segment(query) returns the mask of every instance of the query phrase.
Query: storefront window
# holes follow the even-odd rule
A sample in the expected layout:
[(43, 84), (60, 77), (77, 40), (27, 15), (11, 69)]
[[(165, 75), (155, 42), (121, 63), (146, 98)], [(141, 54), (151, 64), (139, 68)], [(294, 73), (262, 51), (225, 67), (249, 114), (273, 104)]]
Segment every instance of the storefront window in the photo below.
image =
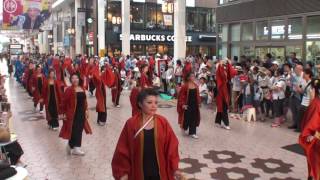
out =
[(307, 61), (312, 61), (316, 63), (316, 64), (320, 64), (320, 41), (307, 41), (306, 44), (306, 50), (307, 54), (306, 52), (307, 58), (306, 56)]
[(253, 40), (253, 23), (243, 23), (242, 26), (242, 41), (249, 41)]
[(240, 55), (240, 46), (238, 45), (232, 45), (231, 48), (231, 58), (234, 58), (235, 56), (239, 57)]
[(287, 57), (290, 56), (290, 53), (294, 52), (296, 53), (296, 57), (301, 60), (302, 58), (302, 46), (286, 46), (286, 55)]
[(142, 3), (132, 3), (131, 6), (131, 14), (130, 18), (131, 26), (133, 29), (143, 29), (144, 27), (144, 4)]
[(111, 1), (110, 0), (107, 4), (107, 12), (106, 10), (107, 16), (107, 28), (110, 29), (115, 28), (113, 27), (118, 27), (118, 30), (121, 26), (121, 2)]
[(256, 40), (268, 40), (268, 36), (269, 32), (268, 23), (267, 21), (259, 21), (261, 22), (257, 22), (256, 25)]
[(215, 13), (214, 9), (208, 8), (195, 8), (187, 7), (186, 12), (186, 27), (187, 31), (206, 32), (214, 32), (215, 30)]
[(222, 25), (222, 39), (221, 37), (222, 41), (223, 42), (227, 42), (228, 40), (228, 25)]
[(310, 39), (320, 38), (320, 16), (311, 16), (307, 18), (307, 38)]
[(240, 41), (240, 24), (234, 24), (232, 25), (231, 26), (231, 41)]
[(138, 45), (134, 44), (132, 45), (131, 46), (131, 50), (132, 54), (137, 55), (135, 56), (140, 56), (145, 55), (144, 51), (144, 47), (146, 46), (142, 45)]
[(284, 20), (273, 20), (275, 21), (271, 21), (271, 39), (284, 39), (285, 35), (285, 25)]
[(288, 20), (288, 39), (302, 39), (302, 19), (300, 18), (293, 18)]
[(149, 29), (154, 29), (156, 28), (157, 12), (157, 5), (152, 3), (149, 3), (145, 5), (147, 6), (146, 9), (146, 28)]
[(247, 57), (254, 57), (255, 55), (255, 53), (254, 46), (250, 45), (243, 45), (241, 52), (241, 55), (245, 55)]
[(221, 47), (221, 58), (223, 58), (227, 57), (227, 44), (223, 44)]

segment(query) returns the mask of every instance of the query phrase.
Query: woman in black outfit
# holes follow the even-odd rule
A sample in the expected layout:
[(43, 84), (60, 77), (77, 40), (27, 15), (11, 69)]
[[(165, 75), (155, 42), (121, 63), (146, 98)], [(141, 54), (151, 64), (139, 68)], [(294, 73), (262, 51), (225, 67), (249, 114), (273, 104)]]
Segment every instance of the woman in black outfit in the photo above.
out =
[(59, 109), (61, 101), (61, 91), (59, 87), (59, 84), (55, 77), (55, 73), (54, 69), (50, 69), (49, 72), (48, 79), (45, 81), (43, 90), (42, 95), (44, 97), (40, 100), (44, 102), (46, 111), (46, 118), (48, 122), (48, 125), (49, 129), (53, 129), (51, 130), (57, 131), (59, 126), (58, 117), (59, 113)]
[(195, 79), (194, 74), (190, 73), (185, 76), (184, 84), (182, 86), (178, 96), (178, 104), (177, 108), (179, 115), (179, 121), (180, 127), (184, 130), (186, 134), (188, 134), (193, 138), (198, 139), (198, 137), (196, 134), (196, 127), (198, 127), (200, 123), (200, 110), (201, 98), (200, 98), (198, 86), (195, 84), (194, 79)]
[(75, 155), (82, 155), (86, 154), (80, 149), (82, 140), (82, 133), (84, 129), (87, 134), (92, 134), (92, 132), (88, 120), (89, 115), (88, 108), (87, 100), (86, 96), (85, 91), (81, 85), (82, 85), (80, 78), (78, 74), (73, 74), (71, 77), (72, 86), (67, 88), (64, 94), (63, 105), (62, 111), (63, 110), (66, 116), (60, 133), (60, 137), (70, 140), (69, 141), (67, 148), (68, 153)]

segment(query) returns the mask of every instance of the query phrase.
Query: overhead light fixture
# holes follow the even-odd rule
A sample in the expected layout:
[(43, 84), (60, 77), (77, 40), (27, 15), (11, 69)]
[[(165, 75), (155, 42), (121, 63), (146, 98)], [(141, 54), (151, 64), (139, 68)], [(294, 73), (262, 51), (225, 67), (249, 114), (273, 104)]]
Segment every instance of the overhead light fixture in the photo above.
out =
[(64, 0), (59, 0), (55, 1), (52, 5), (52, 9), (53, 9), (60, 5)]

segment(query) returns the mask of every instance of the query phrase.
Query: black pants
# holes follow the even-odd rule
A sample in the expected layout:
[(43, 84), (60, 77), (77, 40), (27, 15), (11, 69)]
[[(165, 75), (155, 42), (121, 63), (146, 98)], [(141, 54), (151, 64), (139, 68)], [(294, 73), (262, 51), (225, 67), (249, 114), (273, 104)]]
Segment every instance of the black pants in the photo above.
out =
[(156, 176), (148, 176), (144, 177), (144, 180), (160, 180), (160, 176), (158, 175)]
[(82, 118), (75, 118), (73, 122), (71, 138), (69, 141), (69, 144), (70, 148), (79, 147), (81, 147), (82, 138), (82, 134), (84, 127), (84, 117)]
[(273, 100), (273, 107), (274, 117), (278, 118), (284, 115), (283, 109), (283, 105), (284, 99), (275, 99), (277, 100)]
[[(44, 105), (43, 103), (40, 103), (40, 111), (43, 111)], [(38, 104), (39, 103), (34, 103), (34, 107), (36, 108)]]
[(264, 115), (269, 116), (270, 109), (272, 112), (272, 104), (271, 100), (269, 100), (265, 98), (263, 98), (263, 101), (261, 102), (261, 106), (260, 104), (262, 114), (266, 114)]
[(167, 87), (167, 83), (166, 79), (162, 79), (164, 89), (164, 93), (167, 93), (168, 91)]
[(93, 91), (95, 90), (95, 86), (92, 79), (90, 79), (89, 82), (89, 90), (92, 95), (93, 95)]
[(59, 127), (59, 122), (57, 117), (52, 117), (48, 123), (50, 127), (54, 128)]
[(291, 108), (290, 106), (292, 114), (293, 124), (294, 127), (298, 127), (298, 123), (301, 121), (299, 120), (300, 112), (299, 114), (301, 104), (301, 100), (296, 97), (293, 96), (291, 99)]
[(14, 165), (18, 162), (20, 158), (24, 153), (20, 144), (16, 141), (7, 145), (2, 148), (2, 152), (4, 149), (8, 154), (8, 156), (12, 165)]
[(99, 122), (97, 123), (101, 122), (105, 123), (107, 119), (107, 112), (98, 112), (97, 122)]
[(308, 107), (301, 105), (300, 104), (298, 119), (297, 126), (296, 130), (300, 132), (302, 129), (301, 128), (303, 117)]
[[(196, 121), (197, 115), (196, 111), (192, 109), (188, 109), (189, 110), (185, 110), (184, 117), (184, 121), (183, 126), (184, 130), (188, 130), (189, 128), (189, 135), (195, 135), (196, 133)], [(188, 107), (190, 108), (190, 106)]]
[(224, 101), (223, 104), (223, 112), (217, 112), (216, 117), (215, 123), (217, 124), (221, 124), (222, 120), (225, 126), (229, 126), (228, 110), (227, 104)]
[(116, 93), (115, 105), (119, 105), (120, 95), (121, 97), (121, 93), (120, 91), (117, 95)]

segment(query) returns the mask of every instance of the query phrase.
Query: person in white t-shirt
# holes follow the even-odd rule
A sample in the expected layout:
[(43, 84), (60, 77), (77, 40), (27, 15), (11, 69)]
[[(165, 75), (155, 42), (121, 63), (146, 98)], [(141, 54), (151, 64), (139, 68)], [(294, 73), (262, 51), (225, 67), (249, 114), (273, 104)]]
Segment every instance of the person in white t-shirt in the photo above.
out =
[(199, 93), (201, 98), (201, 102), (205, 104), (207, 104), (208, 97), (209, 91), (208, 93), (208, 88), (206, 83), (206, 79), (205, 77), (201, 77), (200, 79), (199, 88)]
[[(302, 122), (303, 117), (311, 102), (314, 97), (313, 96), (311, 82), (313, 77), (313, 73), (311, 69), (305, 69), (303, 74), (303, 78), (306, 82), (305, 88), (304, 86), (303, 88), (302, 99), (300, 108), (299, 109), (298, 116), (298, 120), (297, 127), (295, 131), (296, 132), (300, 132), (304, 129), (303, 128), (302, 126), (301, 128)], [(304, 123), (305, 125), (305, 122)]]
[(272, 87), (271, 85), (273, 104), (273, 111), (275, 119), (271, 126), (274, 127), (280, 127), (280, 126), (284, 121), (283, 102), (284, 104), (285, 95), (286, 81), (284, 77), (283, 76), (283, 72), (281, 69), (277, 69), (274, 74), (274, 77)]

